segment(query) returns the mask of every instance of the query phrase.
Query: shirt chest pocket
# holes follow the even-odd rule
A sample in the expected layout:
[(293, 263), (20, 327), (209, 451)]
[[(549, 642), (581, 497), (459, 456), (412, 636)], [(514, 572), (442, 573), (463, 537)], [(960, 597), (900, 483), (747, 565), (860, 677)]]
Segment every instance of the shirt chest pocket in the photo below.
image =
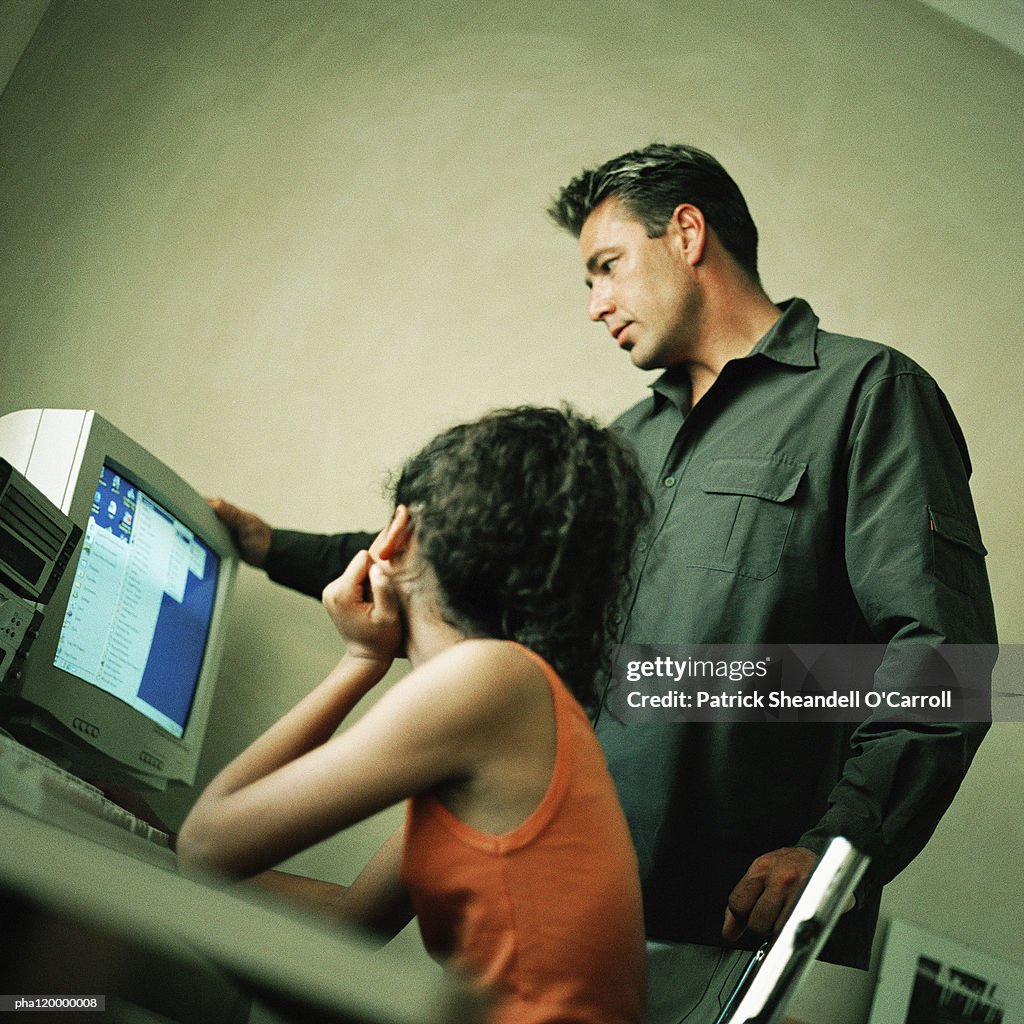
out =
[(720, 571), (759, 580), (765, 579), (777, 571), (791, 526), (800, 482), (807, 471), (807, 464), (771, 458), (736, 457), (716, 460), (703, 469), (700, 479), (702, 509), (693, 516), (691, 557), (687, 561), (688, 565)]

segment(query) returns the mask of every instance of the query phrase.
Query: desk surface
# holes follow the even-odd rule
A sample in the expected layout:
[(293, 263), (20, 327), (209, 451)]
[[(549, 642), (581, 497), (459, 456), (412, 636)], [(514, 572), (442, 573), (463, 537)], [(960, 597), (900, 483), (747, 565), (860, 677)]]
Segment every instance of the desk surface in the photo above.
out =
[(448, 975), (386, 949), (376, 951), (356, 934), (291, 910), (256, 893), (243, 899), (233, 892), (204, 885), (174, 872), (172, 855), (162, 867), (140, 847), (144, 860), (0, 804), (0, 896), (6, 891), (46, 913), (85, 923), (103, 932), (128, 939), (133, 945), (185, 961), (199, 957), (244, 983), (320, 1009), (340, 1020), (420, 1024), (479, 1020), (479, 1004), (469, 991)]

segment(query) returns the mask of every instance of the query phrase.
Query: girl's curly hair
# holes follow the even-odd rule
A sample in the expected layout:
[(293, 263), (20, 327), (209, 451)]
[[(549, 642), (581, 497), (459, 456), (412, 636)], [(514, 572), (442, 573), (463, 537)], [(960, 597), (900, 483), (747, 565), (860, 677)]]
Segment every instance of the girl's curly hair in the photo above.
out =
[(608, 669), (614, 619), (625, 597), (632, 544), (650, 514), (651, 500), (633, 452), (613, 433), (570, 408), (519, 407), (495, 412), (442, 433), (405, 464), (394, 487), (394, 501), (411, 507), (419, 551), (438, 579), (444, 619), (468, 635), (516, 640), (541, 655), (554, 667), (584, 707), (593, 708), (596, 676)]

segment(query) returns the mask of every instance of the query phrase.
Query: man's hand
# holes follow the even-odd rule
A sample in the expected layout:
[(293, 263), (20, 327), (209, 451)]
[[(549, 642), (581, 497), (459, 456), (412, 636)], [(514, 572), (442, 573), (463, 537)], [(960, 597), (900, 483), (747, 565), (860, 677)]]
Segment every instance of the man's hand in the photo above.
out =
[(213, 510), (229, 530), (243, 561), (257, 568), (264, 568), (269, 551), (271, 540), (271, 527), (265, 522), (254, 514), (239, 508), (220, 498), (214, 498), (207, 500)]
[(755, 859), (729, 896), (721, 937), (727, 941), (736, 941), (748, 930), (760, 936), (778, 933), (792, 909), (805, 880), (817, 864), (818, 856), (811, 851), (799, 846), (772, 851)]

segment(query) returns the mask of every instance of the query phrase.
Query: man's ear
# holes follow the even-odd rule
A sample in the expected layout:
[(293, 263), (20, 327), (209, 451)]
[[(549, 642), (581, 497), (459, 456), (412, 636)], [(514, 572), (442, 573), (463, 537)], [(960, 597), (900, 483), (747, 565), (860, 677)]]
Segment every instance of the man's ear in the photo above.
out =
[(376, 559), (386, 561), (401, 553), (407, 548), (412, 536), (412, 519), (408, 507), (401, 503), (396, 508), (389, 523), (375, 541), (370, 550), (371, 555)]
[(684, 258), (692, 266), (697, 265), (703, 257), (707, 240), (708, 227), (702, 211), (691, 204), (680, 204), (673, 212), (669, 225), (677, 235)]

